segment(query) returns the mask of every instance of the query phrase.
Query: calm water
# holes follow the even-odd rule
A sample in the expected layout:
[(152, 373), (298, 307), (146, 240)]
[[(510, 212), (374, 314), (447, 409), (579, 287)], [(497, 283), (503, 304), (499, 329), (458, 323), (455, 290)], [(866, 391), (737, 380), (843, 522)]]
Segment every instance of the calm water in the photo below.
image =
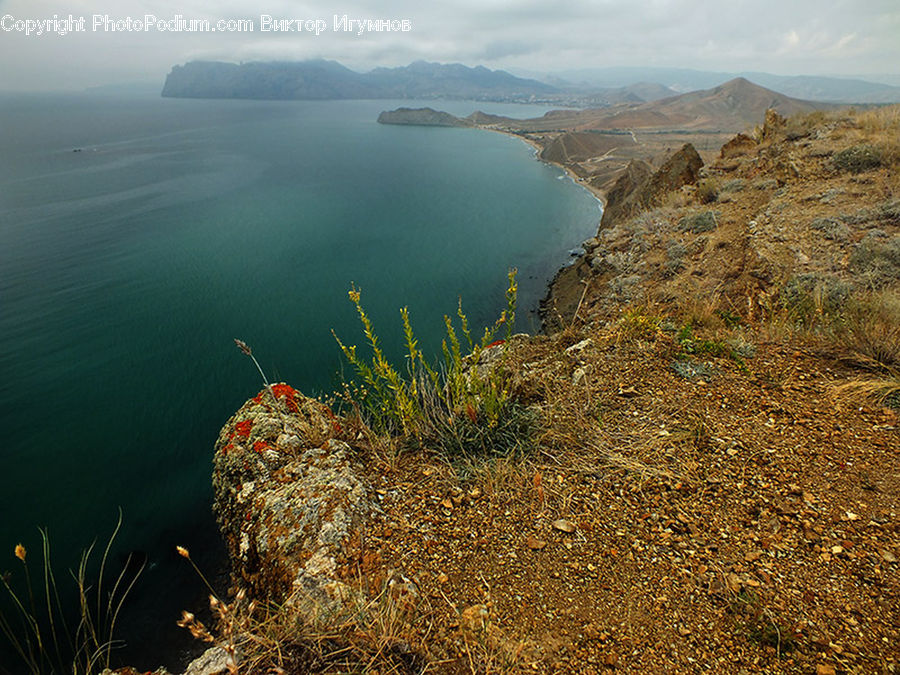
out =
[[(82, 547), (109, 534), (120, 506), (126, 517), (121, 549), (146, 552), (149, 562), (124, 624), (132, 650), (126, 656), (138, 667), (174, 666), (184, 643), (172, 622), (202, 589), (172, 550), (177, 543), (188, 546), (212, 570), (222, 557), (210, 508), (211, 450), (221, 425), (261, 384), (251, 362), (234, 349), (232, 337), (248, 341), (269, 376), (312, 394), (331, 391), (341, 359), (330, 329), (349, 342), (363, 342), (346, 291), (355, 282), (390, 351), (400, 349), (399, 308), (407, 304), (423, 345), (438, 350), (443, 313), (453, 313), (460, 295), (474, 325), (492, 322), (503, 306), (507, 267), (520, 268), (520, 305), (532, 310), (569, 249), (596, 231), (599, 204), (555, 169), (534, 161), (532, 150), (516, 139), (476, 130), (385, 126), (374, 123), (379, 112), (402, 103), (205, 101), (71, 96), (0, 97), (0, 453), (4, 468), (0, 496), (0, 570), (19, 570), (12, 549), (20, 540), (38, 558), (38, 527), (49, 528), (58, 569), (73, 566)], [(528, 117), (545, 111), (533, 107), (431, 102), (431, 106), (466, 115), (476, 109)], [(523, 310), (518, 329), (534, 330), (536, 321)]]

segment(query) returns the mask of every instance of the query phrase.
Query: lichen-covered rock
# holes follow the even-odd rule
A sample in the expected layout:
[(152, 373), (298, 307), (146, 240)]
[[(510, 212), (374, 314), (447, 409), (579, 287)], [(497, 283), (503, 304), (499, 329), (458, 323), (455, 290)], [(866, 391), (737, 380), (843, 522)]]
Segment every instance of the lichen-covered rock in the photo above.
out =
[(214, 456), (214, 509), (230, 554), (235, 578), (246, 586), (254, 597), (327, 604), (347, 595), (340, 578), (348, 553), (371, 509), (370, 491), (354, 464), (351, 448), (340, 439), (343, 429), (325, 404), (303, 396), (287, 385), (276, 384), (245, 403), (221, 430)]

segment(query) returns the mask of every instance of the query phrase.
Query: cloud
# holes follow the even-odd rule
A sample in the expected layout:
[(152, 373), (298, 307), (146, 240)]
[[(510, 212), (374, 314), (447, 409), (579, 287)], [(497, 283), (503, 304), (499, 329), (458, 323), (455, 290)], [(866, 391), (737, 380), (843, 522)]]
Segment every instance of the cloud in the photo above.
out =
[[(115, 5), (89, 0), (67, 0), (64, 11), (82, 17), (102, 12), (117, 17), (141, 17), (148, 12), (161, 18), (254, 19), (257, 29), (251, 33), (94, 33), (64, 36), (26, 36), (14, 30), (0, 31), (0, 89), (75, 87), (130, 80), (152, 80), (161, 84), (170, 67), (197, 57), (229, 60), (331, 58), (363, 71), (380, 65), (397, 66), (418, 59), (540, 72), (612, 65), (663, 65), (721, 71), (763, 70), (783, 74), (846, 74), (887, 71), (900, 61), (900, 5), (894, 0), (839, 0), (824, 4), (816, 0), (736, 0), (712, 5), (704, 0), (568, 0), (563, 4), (538, 0), (456, 0), (427, 4), (405, 0), (261, 0), (223, 0), (212, 5), (205, 0), (121, 0)], [(319, 36), (265, 33), (259, 31), (260, 14), (283, 18), (321, 18), (331, 23), (335, 14), (361, 18), (411, 19), (411, 32), (352, 35), (329, 32)], [(2, 0), (0, 12), (18, 19), (48, 18), (61, 11), (57, 0)]]

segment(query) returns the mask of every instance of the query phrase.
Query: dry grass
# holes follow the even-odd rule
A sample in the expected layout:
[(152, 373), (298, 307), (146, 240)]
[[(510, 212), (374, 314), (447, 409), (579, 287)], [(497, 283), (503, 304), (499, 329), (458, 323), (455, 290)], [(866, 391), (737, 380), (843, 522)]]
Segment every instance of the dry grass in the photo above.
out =
[(879, 153), (882, 165), (888, 167), (896, 167), (900, 161), (900, 105), (892, 105), (865, 111), (856, 115), (856, 121), (861, 131), (872, 143)]
[(373, 597), (366, 595), (362, 580), (358, 588), (345, 590), (342, 603), (331, 609), (309, 610), (315, 605), (293, 597), (281, 605), (248, 603), (241, 591), (230, 604), (210, 596), (210, 606), (217, 625), (214, 630), (208, 629), (191, 614), (185, 611), (179, 625), (189, 630), (195, 638), (207, 642), (217, 642), (226, 653), (229, 672), (256, 675), (315, 673), (319, 674), (354, 673), (406, 674), (423, 672), (425, 664), (424, 643), (428, 635), (428, 620), (419, 613), (420, 601), (413, 585), (399, 574), (387, 581)]
[(858, 378), (843, 383), (835, 387), (833, 393), (838, 400), (846, 399), (859, 402), (872, 401), (880, 405), (900, 410), (900, 374), (895, 374), (890, 376), (878, 378)]
[(862, 130), (869, 135), (874, 135), (886, 132), (900, 132), (900, 105), (893, 105), (880, 107), (857, 113), (855, 117), (857, 122)]
[(845, 352), (848, 359), (868, 369), (884, 372), (895, 372), (900, 366), (900, 295), (893, 288), (881, 292), (860, 296), (848, 305), (845, 322), (838, 331), (836, 339)]

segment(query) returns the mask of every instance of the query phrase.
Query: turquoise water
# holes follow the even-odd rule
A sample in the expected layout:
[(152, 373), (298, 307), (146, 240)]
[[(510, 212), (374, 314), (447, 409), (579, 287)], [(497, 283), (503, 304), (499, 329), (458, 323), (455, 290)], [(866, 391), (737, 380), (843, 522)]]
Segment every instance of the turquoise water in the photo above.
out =
[[(222, 558), (210, 506), (211, 450), (221, 425), (261, 384), (252, 363), (232, 345), (234, 336), (249, 342), (271, 380), (283, 380), (311, 395), (331, 391), (342, 362), (331, 329), (348, 342), (362, 342), (347, 290), (355, 283), (390, 352), (400, 351), (399, 307), (407, 305), (424, 347), (438, 351), (444, 313), (454, 313), (459, 296), (475, 326), (492, 322), (503, 308), (507, 268), (517, 266), (520, 279), (520, 330), (536, 330), (535, 308), (551, 275), (567, 260), (567, 251), (596, 232), (599, 203), (555, 169), (533, 160), (533, 150), (517, 139), (486, 131), (377, 125), (378, 112), (411, 102), (258, 102), (49, 96), (0, 97), (0, 453), (4, 468), (0, 498), (0, 571), (17, 568), (11, 550), (20, 541), (36, 554), (39, 549), (38, 527), (48, 527), (59, 568), (74, 566), (80, 548), (109, 534), (120, 506), (126, 518), (121, 547), (146, 552), (149, 564), (124, 621), (131, 649), (126, 656), (139, 668), (174, 665), (182, 643), (172, 636), (179, 609), (194, 601), (198, 584), (174, 553), (175, 544), (187, 545), (212, 570)], [(476, 109), (525, 117), (543, 113), (543, 108), (460, 102), (427, 104), (465, 115)]]

